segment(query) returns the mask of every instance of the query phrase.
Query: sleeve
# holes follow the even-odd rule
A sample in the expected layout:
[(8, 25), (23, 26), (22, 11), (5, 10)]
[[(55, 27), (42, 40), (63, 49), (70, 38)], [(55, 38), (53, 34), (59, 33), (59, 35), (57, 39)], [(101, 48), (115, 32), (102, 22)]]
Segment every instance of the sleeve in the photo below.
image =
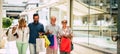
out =
[(69, 28), (70, 36), (71, 41), (72, 40), (74, 35), (73, 36), (73, 32), (71, 28)]
[(17, 39), (19, 37), (18, 32), (18, 27), (13, 34), (15, 36), (16, 36)]
[(30, 24), (28, 24), (29, 29), (30, 28)]
[(48, 25), (47, 25), (45, 30), (46, 34), (47, 32), (49, 29), (48, 30)]
[(42, 26), (42, 31), (41, 32), (45, 33), (43, 23)]
[(60, 28), (58, 31), (58, 34), (57, 34), (60, 39), (61, 37), (60, 32)]
[(27, 37), (29, 40), (29, 31), (30, 33), (29, 27), (27, 27)]
[(57, 36), (59, 36), (60, 27), (58, 25)]
[(74, 33), (73, 32), (71, 28), (69, 28), (69, 29), (70, 34)]
[(62, 30), (60, 29), (59, 28), (58, 36), (60, 37), (64, 35)]

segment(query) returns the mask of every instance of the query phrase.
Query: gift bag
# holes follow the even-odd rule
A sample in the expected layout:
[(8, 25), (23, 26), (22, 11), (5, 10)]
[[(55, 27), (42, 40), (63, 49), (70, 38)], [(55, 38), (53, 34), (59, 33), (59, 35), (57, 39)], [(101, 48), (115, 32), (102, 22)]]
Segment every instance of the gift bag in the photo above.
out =
[(57, 38), (54, 34), (54, 46), (50, 46), (50, 48), (57, 50), (58, 47)]
[(4, 48), (5, 46), (5, 39), (1, 39), (0, 42), (0, 49)]
[(37, 38), (36, 41), (36, 51), (39, 52), (45, 52), (46, 51), (45, 44), (45, 38)]
[(48, 46), (54, 46), (54, 35), (50, 34), (47, 35), (49, 36), (47, 36), (50, 42), (50, 45)]
[(48, 39), (46, 35), (44, 35), (45, 41), (45, 45), (46, 49), (50, 44), (50, 41)]
[(71, 40), (68, 38), (63, 37), (61, 38), (60, 47), (60, 51), (66, 52), (70, 52), (71, 50)]

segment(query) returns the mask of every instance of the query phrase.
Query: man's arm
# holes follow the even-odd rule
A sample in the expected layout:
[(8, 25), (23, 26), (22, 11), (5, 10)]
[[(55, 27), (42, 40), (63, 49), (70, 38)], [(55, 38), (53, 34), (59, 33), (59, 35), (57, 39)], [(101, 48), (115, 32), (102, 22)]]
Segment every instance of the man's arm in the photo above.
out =
[(41, 27), (42, 27), (40, 32), (39, 33), (40, 36), (45, 34), (44, 27), (42, 24)]

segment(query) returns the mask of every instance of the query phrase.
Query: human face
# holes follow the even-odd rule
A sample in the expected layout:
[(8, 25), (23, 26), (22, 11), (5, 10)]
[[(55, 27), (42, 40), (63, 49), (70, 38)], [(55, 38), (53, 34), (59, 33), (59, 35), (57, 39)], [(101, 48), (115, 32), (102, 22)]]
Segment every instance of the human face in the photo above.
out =
[(62, 21), (63, 28), (64, 27), (66, 27), (67, 23), (67, 21), (66, 20)]
[(34, 23), (38, 23), (39, 21), (39, 16), (34, 16), (33, 21), (34, 19)]
[(51, 19), (51, 24), (54, 25), (55, 25), (56, 21), (56, 19), (57, 18), (53, 17)]

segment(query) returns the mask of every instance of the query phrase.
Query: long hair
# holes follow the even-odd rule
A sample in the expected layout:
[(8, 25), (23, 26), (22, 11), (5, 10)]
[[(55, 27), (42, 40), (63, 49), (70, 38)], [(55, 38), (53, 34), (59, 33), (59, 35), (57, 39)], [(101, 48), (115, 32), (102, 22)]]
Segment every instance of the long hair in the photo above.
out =
[(19, 22), (18, 29), (22, 29), (22, 28), (26, 27), (26, 22), (24, 18), (20, 18), (18, 22)]

